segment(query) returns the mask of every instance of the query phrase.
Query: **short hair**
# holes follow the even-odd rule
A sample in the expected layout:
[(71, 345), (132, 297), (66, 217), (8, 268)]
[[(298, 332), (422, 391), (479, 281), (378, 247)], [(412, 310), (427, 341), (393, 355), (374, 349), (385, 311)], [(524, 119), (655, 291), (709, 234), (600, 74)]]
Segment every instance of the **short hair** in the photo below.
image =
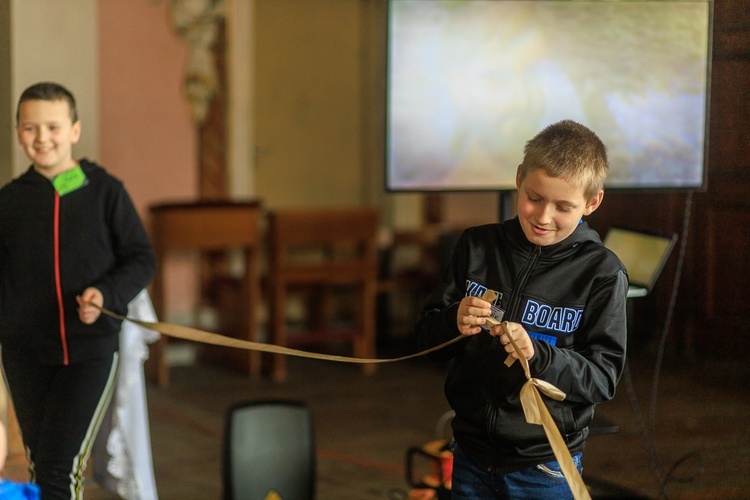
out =
[(609, 167), (606, 152), (606, 147), (596, 134), (588, 128), (572, 120), (562, 120), (546, 127), (533, 138), (527, 142), (524, 148), (524, 158), (520, 168), (519, 180), (522, 181), (531, 172), (541, 168), (550, 177), (561, 178), (569, 182), (577, 188), (583, 188), (587, 200), (593, 198), (603, 187)]
[(71, 119), (73, 123), (77, 122), (78, 118), (75, 99), (72, 93), (66, 88), (58, 83), (50, 82), (40, 82), (30, 86), (24, 90), (19, 99), (16, 114), (16, 124), (18, 124), (20, 117), (20, 106), (22, 102), (33, 100), (39, 100), (50, 101), (63, 100), (68, 103), (69, 110)]

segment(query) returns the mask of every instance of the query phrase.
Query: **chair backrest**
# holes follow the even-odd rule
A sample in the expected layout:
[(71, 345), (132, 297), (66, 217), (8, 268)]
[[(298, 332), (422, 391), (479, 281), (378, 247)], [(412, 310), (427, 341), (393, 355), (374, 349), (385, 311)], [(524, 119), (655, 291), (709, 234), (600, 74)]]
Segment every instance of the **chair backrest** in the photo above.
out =
[(227, 412), (224, 447), (224, 499), (263, 500), (269, 498), (280, 498), (284, 500), (307, 500), (315, 497), (315, 448), (311, 412), (303, 401), (273, 399), (243, 402), (232, 406)]
[(279, 210), (269, 213), (269, 256), (271, 279), (286, 278), (296, 282), (335, 281), (337, 276), (344, 280), (363, 276), (376, 279), (378, 266), (377, 242), (378, 222), (378, 210), (371, 207)]

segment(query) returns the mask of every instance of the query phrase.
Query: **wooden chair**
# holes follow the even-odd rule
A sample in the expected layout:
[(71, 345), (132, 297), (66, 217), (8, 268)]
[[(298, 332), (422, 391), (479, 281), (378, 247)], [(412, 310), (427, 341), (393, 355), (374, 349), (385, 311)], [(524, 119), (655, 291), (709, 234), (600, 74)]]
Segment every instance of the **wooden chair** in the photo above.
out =
[[(353, 356), (372, 359), (375, 353), (376, 319), (376, 302), (378, 282), (378, 262), (377, 247), (378, 213), (375, 208), (359, 207), (303, 210), (279, 210), (269, 214), (269, 264), (268, 269), (270, 341), (275, 344), (292, 347), (307, 346), (338, 341), (351, 342)], [(332, 324), (328, 298), (332, 289), (353, 290), (355, 299), (353, 319), (349, 324), (336, 326)], [(295, 293), (306, 293), (306, 323), (301, 331), (290, 332), (287, 314), (288, 297)], [(274, 380), (283, 381), (286, 375), (285, 356), (273, 355), (272, 374)], [(374, 365), (363, 365), (365, 372), (373, 372)]]
[[(205, 252), (241, 248), (245, 254), (245, 275), (242, 281), (241, 299), (243, 303), (244, 317), (242, 321), (243, 330), (239, 338), (256, 341), (260, 282), (258, 264), (261, 236), (260, 232), (261, 206), (259, 202), (197, 201), (198, 202), (160, 204), (151, 207), (151, 237), (159, 268), (151, 287), (152, 300), (158, 316), (163, 322), (166, 311), (166, 293), (163, 274), (168, 256), (175, 249), (193, 249)], [(162, 387), (169, 386), (169, 369), (165, 353), (169, 339), (163, 335), (154, 346), (151, 358), (147, 364), (148, 374)], [(257, 352), (236, 350), (228, 354), (229, 363), (251, 375), (260, 374), (260, 357)]]

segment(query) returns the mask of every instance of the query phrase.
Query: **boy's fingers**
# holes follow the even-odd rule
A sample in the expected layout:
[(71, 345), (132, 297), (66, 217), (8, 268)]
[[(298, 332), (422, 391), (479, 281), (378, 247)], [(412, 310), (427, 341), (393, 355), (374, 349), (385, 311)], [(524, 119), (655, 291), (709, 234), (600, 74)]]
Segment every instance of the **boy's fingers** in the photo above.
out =
[(472, 296), (471, 296), (469, 301), (468, 301), (467, 305), (471, 307), (475, 307), (483, 309), (486, 309), (490, 307), (490, 303), (478, 297)]

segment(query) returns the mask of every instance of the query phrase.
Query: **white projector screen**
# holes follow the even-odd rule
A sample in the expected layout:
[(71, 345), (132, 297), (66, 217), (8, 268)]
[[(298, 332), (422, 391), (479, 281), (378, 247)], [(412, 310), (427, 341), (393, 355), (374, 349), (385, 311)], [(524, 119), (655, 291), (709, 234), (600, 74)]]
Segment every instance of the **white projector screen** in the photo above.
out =
[(581, 122), (596, 132), (607, 146), (611, 168), (607, 188), (704, 188), (707, 114), (710, 66), (711, 2), (707, 0), (681, 1), (389, 0), (388, 45), (386, 189), (396, 191), (515, 190), (515, 174), (525, 142), (550, 123), (567, 118)]

